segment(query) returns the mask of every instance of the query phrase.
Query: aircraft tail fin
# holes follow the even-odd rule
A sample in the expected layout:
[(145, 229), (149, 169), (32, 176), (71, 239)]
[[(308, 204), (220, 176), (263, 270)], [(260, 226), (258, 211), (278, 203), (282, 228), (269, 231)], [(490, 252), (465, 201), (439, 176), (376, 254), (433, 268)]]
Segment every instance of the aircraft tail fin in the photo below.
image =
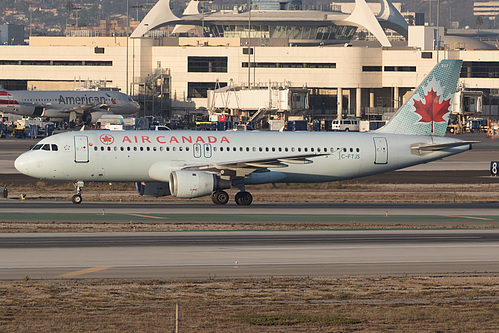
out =
[(443, 60), (437, 64), (418, 87), (414, 91), (411, 96), (395, 114), (387, 125), (377, 131), (381, 133), (385, 133), (415, 135), (424, 135), (441, 136), (445, 135), (446, 130), (458, 79), (460, 74), (462, 64), (462, 60)]

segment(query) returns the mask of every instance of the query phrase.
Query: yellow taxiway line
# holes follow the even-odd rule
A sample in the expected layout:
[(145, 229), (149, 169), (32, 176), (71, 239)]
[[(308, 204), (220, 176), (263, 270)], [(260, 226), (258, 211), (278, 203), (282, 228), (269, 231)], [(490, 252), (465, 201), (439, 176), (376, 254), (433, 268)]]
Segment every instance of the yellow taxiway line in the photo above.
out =
[(445, 217), (461, 218), (470, 219), (483, 220), (492, 221), (493, 219), (481, 217), (465, 216), (446, 215), (442, 215)]
[(59, 277), (74, 277), (79, 276), (85, 274), (96, 272), (107, 269), (112, 268), (112, 266), (107, 266), (109, 267), (96, 267), (80, 270), (63, 274), (56, 276)]
[(164, 217), (152, 216), (148, 215), (134, 214), (124, 214), (127, 215), (141, 217), (151, 218), (156, 219), (168, 219)]

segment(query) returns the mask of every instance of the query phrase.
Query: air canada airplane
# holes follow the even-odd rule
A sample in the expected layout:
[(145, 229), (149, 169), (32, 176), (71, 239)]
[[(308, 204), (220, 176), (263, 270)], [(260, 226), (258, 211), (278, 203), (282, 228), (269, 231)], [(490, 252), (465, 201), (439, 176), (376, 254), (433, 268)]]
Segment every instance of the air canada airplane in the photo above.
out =
[(157, 197), (171, 195), (181, 198), (194, 198), (211, 195), (214, 204), (226, 204), (230, 198), (224, 190), (233, 187), (240, 189), (234, 198), (237, 205), (250, 205), (253, 196), (245, 190), (245, 185), (271, 183), (311, 183), (337, 181), (382, 173), (443, 158), (469, 150), (473, 142), (444, 137), (461, 66), (462, 60), (443, 60), (432, 71), (386, 126), (376, 131), (363, 133), (307, 132), (270, 132), (258, 131), (236, 132), (160, 131), (86, 131), (62, 133), (43, 139), (29, 151), (18, 157), (15, 162), (16, 169), (22, 173), (33, 177), (54, 180), (69, 180), (77, 182), (77, 189), (72, 201), (79, 204), (82, 200), (81, 188), (87, 181), (112, 181), (135, 182), (139, 195)]
[(131, 115), (139, 111), (139, 105), (126, 94), (115, 91), (8, 91), (0, 88), (0, 111), (24, 116), (41, 117), (51, 120), (65, 120), (74, 121), (81, 118), (84, 123), (96, 122), (103, 114), (110, 114)]

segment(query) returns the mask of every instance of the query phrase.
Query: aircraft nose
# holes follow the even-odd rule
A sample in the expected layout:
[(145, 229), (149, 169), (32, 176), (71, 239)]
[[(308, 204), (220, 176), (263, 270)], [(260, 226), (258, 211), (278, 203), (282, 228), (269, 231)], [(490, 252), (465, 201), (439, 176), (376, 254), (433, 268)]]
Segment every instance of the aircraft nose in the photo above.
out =
[(29, 156), (28, 157), (26, 153), (24, 153), (18, 157), (15, 161), (15, 168), (20, 172), (27, 175), (28, 174)]

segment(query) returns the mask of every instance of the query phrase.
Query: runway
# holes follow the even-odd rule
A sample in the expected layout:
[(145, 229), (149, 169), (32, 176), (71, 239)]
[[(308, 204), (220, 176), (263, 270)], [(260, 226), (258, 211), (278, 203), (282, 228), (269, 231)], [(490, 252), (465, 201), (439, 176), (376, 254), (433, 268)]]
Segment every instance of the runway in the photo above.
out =
[(207, 202), (177, 203), (151, 202), (147, 203), (113, 202), (87, 202), (80, 205), (75, 205), (69, 202), (53, 201), (36, 201), (0, 200), (0, 222), (27, 222), (102, 223), (137, 223), (172, 224), (179, 223), (214, 224), (243, 223), (248, 225), (275, 224), (299, 224), (313, 228), (318, 225), (346, 225), (354, 223), (359, 228), (385, 227), (422, 226), (438, 228), (453, 226), (488, 226), (495, 229), (499, 224), (499, 203), (465, 204), (394, 204), (380, 203), (376, 204), (322, 203), (256, 203), (248, 207), (237, 205), (233, 203), (220, 207)]
[(25, 277), (46, 279), (69, 278), (170, 278), (278, 276), (325, 276), (411, 274), (499, 274), (499, 230), (414, 230), (408, 231), (392, 230), (386, 231), (276, 231), (133, 233), (97, 233), (1, 234), (0, 239), (2, 258), (0, 262), (0, 279), (21, 279)]

